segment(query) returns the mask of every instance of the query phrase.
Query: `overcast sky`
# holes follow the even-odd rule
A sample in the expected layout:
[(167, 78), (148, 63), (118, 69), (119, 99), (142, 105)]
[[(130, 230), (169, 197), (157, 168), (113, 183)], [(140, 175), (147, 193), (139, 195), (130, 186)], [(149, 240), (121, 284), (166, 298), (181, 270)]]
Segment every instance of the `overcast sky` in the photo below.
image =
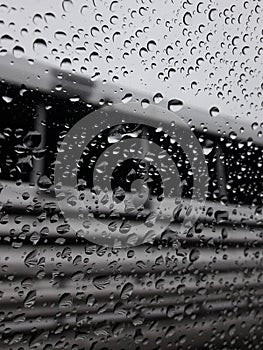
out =
[(152, 93), (160, 92), (167, 98), (177, 98), (208, 110), (211, 106), (216, 105), (222, 112), (247, 119), (263, 121), (261, 104), (262, 98), (262, 4), (258, 1), (212, 1), (140, 0), (107, 1), (91, 0), (24, 0), (2, 0), (0, 8), (0, 34), (1, 56), (10, 51), (16, 55), (44, 62), (102, 80)]

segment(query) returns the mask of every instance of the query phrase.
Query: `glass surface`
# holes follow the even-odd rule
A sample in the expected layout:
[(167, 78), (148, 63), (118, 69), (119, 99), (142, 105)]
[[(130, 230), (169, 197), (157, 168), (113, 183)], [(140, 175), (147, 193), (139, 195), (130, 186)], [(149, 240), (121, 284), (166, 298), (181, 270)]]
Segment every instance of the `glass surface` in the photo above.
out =
[(262, 349), (263, 254), (263, 222), (262, 203), (263, 193), (262, 40), (262, 4), (259, 0), (234, 2), (154, 0), (121, 1), (81, 0), (26, 0), (2, 0), (0, 4), (0, 319), (0, 350), (52, 349), (79, 350), (119, 350)]

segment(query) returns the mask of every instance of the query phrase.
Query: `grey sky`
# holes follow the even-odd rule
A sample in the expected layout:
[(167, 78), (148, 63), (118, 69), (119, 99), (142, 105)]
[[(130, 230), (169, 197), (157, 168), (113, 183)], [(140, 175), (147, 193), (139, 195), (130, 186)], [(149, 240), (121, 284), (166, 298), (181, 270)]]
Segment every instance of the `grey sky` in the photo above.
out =
[[(152, 0), (130, 1), (66, 0), (62, 1), (46, 0), (3, 0), (0, 9), (0, 18), (1, 56), (7, 51), (16, 55), (38, 60), (92, 77), (154, 94), (159, 91), (167, 98), (178, 98), (193, 105), (208, 109), (215, 104), (223, 112), (231, 115), (253, 120), (263, 121), (261, 104), (262, 98), (262, 6), (259, 1), (194, 1)], [(43, 39), (47, 45), (33, 44), (38, 39)], [(11, 38), (5, 37), (7, 33)], [(23, 52), (17, 46), (23, 48)]]

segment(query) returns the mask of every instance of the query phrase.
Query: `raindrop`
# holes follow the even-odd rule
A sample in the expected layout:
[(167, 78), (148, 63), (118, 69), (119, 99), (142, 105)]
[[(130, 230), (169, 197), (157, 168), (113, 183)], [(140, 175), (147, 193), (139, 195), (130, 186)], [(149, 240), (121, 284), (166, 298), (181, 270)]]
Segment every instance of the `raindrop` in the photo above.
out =
[(139, 51), (139, 55), (140, 57), (144, 57), (148, 52), (148, 50), (144, 47), (142, 47)]
[(17, 45), (17, 47), (16, 45), (13, 49), (13, 53), (14, 57), (19, 58), (23, 56), (25, 52), (23, 48), (22, 47)]
[(70, 230), (70, 225), (65, 223), (66, 224), (62, 224), (58, 226), (57, 225), (56, 231), (60, 234), (64, 234), (69, 232)]
[(215, 212), (215, 217), (217, 225), (218, 224), (225, 223), (227, 220), (228, 222), (229, 215), (228, 211), (221, 211), (219, 210)]
[(67, 34), (65, 32), (61, 31), (56, 31), (54, 34), (55, 39), (60, 41), (61, 40), (66, 37), (67, 37)]
[(37, 131), (31, 131), (27, 133), (23, 140), (23, 143), (25, 147), (32, 149), (38, 147), (40, 145), (42, 138), (41, 134)]
[(11, 103), (12, 101), (14, 99), (8, 96), (2, 96), (2, 99), (7, 103)]
[(52, 183), (50, 179), (45, 175), (41, 175), (43, 176), (40, 176), (37, 182), (38, 186), (41, 190), (45, 190), (49, 189), (52, 185)]
[(61, 62), (60, 66), (62, 69), (69, 70), (71, 69), (71, 64), (72, 66), (71, 60), (68, 58), (64, 58)]
[(92, 279), (94, 280), (92, 282), (95, 287), (99, 290), (102, 290), (106, 288), (110, 283), (110, 276), (98, 276)]
[(192, 16), (190, 12), (186, 12), (183, 17), (183, 23), (188, 26), (191, 22)]
[(1, 45), (6, 46), (4, 45), (8, 45), (14, 40), (13, 37), (9, 36), (11, 35), (6, 34), (2, 36), (1, 37)]
[(114, 12), (116, 10), (116, 6), (118, 3), (119, 2), (115, 0), (113, 1), (112, 1), (109, 8), (111, 12)]
[(87, 5), (83, 5), (80, 10), (80, 13), (83, 15), (88, 15), (88, 11), (89, 7)]
[(80, 101), (80, 97), (78, 96), (73, 96), (75, 97), (71, 97), (69, 100), (74, 103), (75, 103)]
[(126, 103), (130, 102), (132, 98), (132, 94), (131, 93), (127, 93), (122, 99), (122, 102), (125, 103)]
[(25, 298), (24, 301), (24, 307), (26, 308), (30, 308), (35, 304), (36, 298), (36, 291), (35, 290), (28, 292), (28, 293)]
[(38, 261), (36, 257), (37, 255), (37, 251), (35, 250), (31, 252), (25, 257), (24, 262), (27, 267), (33, 267), (37, 265), (37, 261)]
[(154, 40), (150, 40), (147, 44), (147, 50), (149, 51), (153, 51), (154, 50), (156, 46), (156, 42)]
[(209, 11), (208, 16), (208, 18), (210, 21), (214, 21), (215, 20), (215, 16), (217, 11), (215, 8), (213, 8)]
[(66, 12), (68, 12), (72, 10), (73, 8), (73, 4), (72, 0), (63, 0), (62, 5), (63, 10)]
[(209, 155), (212, 151), (214, 146), (214, 142), (210, 140), (206, 139), (208, 140), (205, 140), (205, 143), (203, 147), (203, 151), (205, 155)]
[(90, 53), (92, 54), (89, 55), (89, 59), (91, 62), (94, 61), (95, 58), (99, 57), (99, 56), (98, 52), (94, 51)]
[(119, 36), (121, 36), (121, 33), (117, 31), (118, 32), (115, 32), (112, 36), (112, 41), (115, 42), (116, 38)]
[(126, 300), (126, 299), (130, 298), (133, 292), (134, 287), (132, 283), (126, 283), (122, 289), (120, 296), (120, 297), (122, 300)]
[(231, 131), (229, 135), (230, 139), (234, 140), (238, 137), (237, 136), (236, 132), (232, 131), (232, 133)]
[(73, 299), (71, 294), (69, 293), (64, 293), (60, 298), (59, 303), (59, 307), (62, 308), (69, 308), (73, 306)]
[(200, 253), (199, 249), (195, 248), (193, 249), (192, 249), (189, 255), (189, 258), (190, 262), (193, 262), (199, 259), (200, 255)]
[(41, 25), (41, 23), (43, 19), (41, 15), (39, 14), (35, 14), (37, 15), (34, 15), (33, 19), (33, 23), (36, 25)]
[(145, 109), (150, 105), (150, 101), (147, 99), (143, 99), (141, 102), (141, 106)]
[(28, 35), (28, 29), (26, 28), (22, 28), (20, 32), (20, 34), (22, 37), (26, 35), (27, 33)]
[(56, 18), (55, 14), (53, 13), (49, 12), (45, 14), (44, 17), (46, 22), (49, 23)]
[(211, 107), (209, 111), (210, 116), (215, 117), (217, 117), (219, 115), (219, 111), (218, 107), (214, 106), (215, 107)]
[(111, 133), (108, 137), (108, 139), (107, 139), (110, 144), (113, 144), (118, 142), (122, 139), (122, 135), (121, 134), (117, 132), (115, 132)]
[(43, 39), (39, 38), (35, 40), (33, 44), (33, 49), (36, 53), (40, 53), (44, 50), (46, 49), (47, 45), (46, 41)]
[(159, 103), (163, 100), (163, 95), (160, 93), (156, 93), (153, 98), (154, 103), (158, 104)]
[(91, 35), (92, 35), (94, 38), (96, 34), (99, 33), (99, 29), (96, 27), (92, 27), (90, 30)]
[(175, 99), (173, 99), (168, 102), (168, 109), (173, 112), (176, 112), (181, 110), (183, 106), (183, 102), (181, 100)]

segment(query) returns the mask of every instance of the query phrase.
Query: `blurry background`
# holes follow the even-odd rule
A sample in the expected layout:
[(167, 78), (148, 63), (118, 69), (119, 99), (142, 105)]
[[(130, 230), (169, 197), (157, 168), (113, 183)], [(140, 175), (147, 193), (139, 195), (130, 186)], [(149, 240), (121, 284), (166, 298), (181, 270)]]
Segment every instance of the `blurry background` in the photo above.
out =
[[(263, 299), (263, 230), (262, 201), (263, 195), (262, 168), (263, 151), (262, 142), (262, 5), (260, 1), (163, 1), (33, 0), (19, 1), (0, 1), (0, 178), (0, 312), (1, 350), (106, 349), (158, 350), (169, 349), (262, 349)], [(210, 179), (207, 201), (199, 220), (187, 233), (179, 231), (180, 224), (188, 211), (173, 198), (165, 198), (170, 204), (168, 215), (174, 219), (172, 225), (151, 243), (128, 249), (112, 248), (96, 245), (88, 240), (88, 234), (101, 235), (90, 223), (79, 219), (80, 231), (74, 232), (58, 206), (54, 193), (53, 174), (59, 145), (70, 128), (81, 118), (105, 105), (122, 101), (123, 105), (132, 99), (137, 99), (144, 107), (160, 105), (174, 111), (187, 122), (200, 143), (207, 161)], [(191, 196), (192, 172), (176, 145), (159, 132), (136, 125), (138, 130), (169, 148), (186, 184), (186, 197)], [(104, 211), (108, 193), (100, 201), (94, 195), (90, 215), (101, 215), (113, 231), (120, 225), (125, 235), (129, 231), (115, 211)], [(107, 131), (86, 156), (87, 168), (113, 139), (122, 139), (130, 129), (119, 128)], [(130, 183), (126, 163), (114, 180), (122, 176)], [(75, 212), (73, 197), (66, 209), (70, 214)], [(131, 224), (139, 218), (124, 212)], [(153, 184), (159, 182), (159, 174), (155, 173)], [(137, 168), (144, 169), (138, 162)]]

